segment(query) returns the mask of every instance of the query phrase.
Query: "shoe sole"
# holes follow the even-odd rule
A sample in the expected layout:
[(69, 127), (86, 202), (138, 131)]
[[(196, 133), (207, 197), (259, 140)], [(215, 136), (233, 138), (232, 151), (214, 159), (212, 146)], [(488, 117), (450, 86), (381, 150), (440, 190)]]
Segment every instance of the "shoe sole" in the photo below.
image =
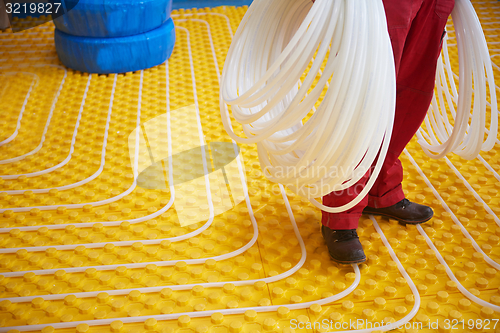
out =
[[(350, 261), (344, 261), (336, 259), (329, 253), (331, 260), (339, 264), (349, 265), (352, 264), (357, 264), (362, 263), (367, 261), (366, 257), (362, 259)], [(323, 236), (323, 238), (325, 238), (323, 228), (321, 228), (321, 232)]]
[(365, 262), (366, 262), (367, 259), (366, 258), (355, 261), (342, 261), (334, 258), (330, 255), (331, 260), (339, 264), (349, 265), (352, 264), (359, 264)]
[(364, 210), (363, 214), (368, 215), (373, 215), (387, 217), (396, 220), (402, 224), (409, 224), (416, 225), (424, 223), (428, 221), (432, 218), (434, 214), (432, 214), (429, 218), (421, 220), (403, 220), (395, 216), (394, 216), (387, 214), (373, 212), (367, 211), (365, 212)]

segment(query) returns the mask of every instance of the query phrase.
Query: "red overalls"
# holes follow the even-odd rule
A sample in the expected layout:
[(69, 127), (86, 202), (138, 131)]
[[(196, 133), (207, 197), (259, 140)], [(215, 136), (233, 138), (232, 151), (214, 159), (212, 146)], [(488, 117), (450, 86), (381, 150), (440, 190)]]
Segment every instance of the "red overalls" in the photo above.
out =
[[(332, 213), (322, 212), (322, 224), (332, 229), (356, 229), (363, 210), (367, 205), (376, 208), (382, 208), (390, 206), (404, 199), (404, 195), (401, 184), (403, 177), (403, 171), (401, 163), (398, 158), (407, 144), (416, 132), (424, 119), (433, 95), (436, 66), (441, 49), (441, 43), (447, 20), (454, 6), (454, 0), (383, 0), (387, 19), (388, 27), (393, 49), (396, 69), (396, 105), (394, 127), (387, 155), (380, 173), (368, 196), (354, 207), (343, 213)], [(323, 204), (332, 207), (341, 206), (351, 201), (362, 189), (368, 178), (367, 173), (356, 185), (342, 191), (335, 191), (323, 197)]]

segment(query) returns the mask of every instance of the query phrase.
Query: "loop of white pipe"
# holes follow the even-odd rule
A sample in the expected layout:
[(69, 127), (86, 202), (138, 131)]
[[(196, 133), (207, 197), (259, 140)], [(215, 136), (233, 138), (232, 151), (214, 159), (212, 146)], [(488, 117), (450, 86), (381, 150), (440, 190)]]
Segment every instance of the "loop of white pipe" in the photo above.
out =
[[(352, 264), (356, 278), (351, 285), (345, 290), (338, 294), (318, 300), (303, 303), (252, 307), (232, 309), (222, 309), (193, 312), (178, 313), (163, 315), (156, 315), (136, 317), (103, 319), (85, 322), (91, 326), (107, 325), (116, 320), (120, 320), (125, 323), (129, 323), (142, 322), (150, 318), (154, 318), (158, 320), (171, 320), (176, 319), (182, 315), (187, 315), (193, 318), (210, 316), (214, 313), (221, 313), (225, 315), (236, 314), (241, 314), (248, 310), (254, 310), (257, 312), (266, 312), (277, 311), (279, 307), (286, 307), (291, 310), (302, 309), (306, 309), (315, 304), (323, 305), (331, 303), (348, 295), (358, 287), (361, 276), (358, 265)], [(395, 253), (375, 219), (371, 216), (375, 228), (380, 235), (382, 241), (387, 248), (391, 257), (395, 262), (400, 272), (407, 282), (415, 298), (414, 304), (411, 311), (404, 317), (394, 323), (381, 327), (342, 331), (345, 333), (369, 333), (380, 330), (385, 331), (389, 331), (402, 326), (409, 322), (416, 314), (420, 307), (421, 301), (418, 291), (414, 283), (409, 276)], [(246, 281), (232, 281), (198, 284), (208, 288), (215, 287), (219, 287), (226, 283), (232, 283), (236, 285), (247, 285), (256, 281), (262, 281), (269, 283), (280, 280), (292, 274), (291, 270), (278, 276)], [(299, 232), (287, 197), (284, 188), (280, 185), (281, 192), (295, 232), (300, 244), (302, 253), (302, 257), (296, 267), (300, 267), (305, 262), (305, 246)], [(51, 326), (57, 329), (74, 327), (84, 322), (70, 322), (66, 323), (56, 323), (28, 326), (18, 326), (13, 328), (23, 331), (43, 329), (44, 327)], [(63, 295), (51, 295), (17, 298), (1, 299), (11, 301), (17, 303), (30, 301), (34, 298), (41, 297), (45, 300), (61, 299)], [(139, 290), (144, 293), (157, 292), (166, 286), (161, 287), (145, 288)], [(94, 297), (99, 293), (103, 291), (92, 293), (80, 293), (74, 295), (80, 298), (87, 297)], [(118, 295), (130, 292), (131, 290), (105, 291), (113, 295)], [(175, 290), (187, 290), (186, 286), (167, 286)], [(8, 330), (0, 328), (0, 332), (5, 332)], [(195, 285), (189, 285), (190, 289)], [(249, 200), (247, 196), (247, 205)]]
[[(222, 75), (220, 105), (223, 125), (231, 138), (239, 143), (257, 143), (260, 164), (267, 178), (271, 181), (285, 185), (295, 193), (307, 198), (317, 207), (327, 212), (341, 212), (353, 207), (368, 193), (378, 175), (386, 154), (392, 130), (395, 105), (395, 73), (392, 50), (382, 1), (317, 0), (312, 6), (310, 0), (293, 1), (283, 0), (256, 0), (251, 5), (241, 23), (230, 47)], [(372, 166), (380, 150), (380, 155), (365, 187), (353, 201), (340, 207), (326, 207), (314, 199), (325, 195), (334, 190), (343, 190), (355, 184)], [(247, 138), (243, 138), (234, 132), (231, 120), (224, 117), (226, 104), (230, 105), (234, 119), (241, 124)], [(311, 65), (300, 88), (298, 82), (310, 64)], [(316, 111), (313, 107), (324, 92), (325, 96)], [(315, 112), (308, 121), (303, 122), (311, 111)]]
[(440, 201), (442, 206), (446, 212), (450, 214), (452, 220), (460, 229), (462, 233), (465, 237), (471, 241), (471, 244), (476, 251), (481, 254), (486, 262), (493, 267), (498, 270), (500, 270), (500, 264), (491, 258), (484, 252), (476, 241), (458, 219), (452, 211), (426, 176), (418, 165), (413, 158), (405, 148), (404, 152), (408, 157), (411, 163), (415, 166), (418, 173), (423, 179), (425, 183), (432, 191), (435, 197)]
[(425, 232), (421, 225), (417, 225), (417, 229), (421, 235), (425, 238), (427, 244), (434, 252), (440, 264), (444, 266), (447, 274), (451, 281), (455, 282), (457, 285), (457, 287), (461, 293), (472, 301), (484, 307), (490, 308), (496, 312), (500, 312), (500, 306), (490, 303), (474, 295), (468, 290), (464, 287), (456, 277), (451, 269), (442, 256), (439, 251), (432, 242), (432, 241), (429, 237)]
[[(25, 174), (7, 175), (0, 175), (0, 178), (5, 179), (17, 179), (19, 176), (34, 177), (49, 173), (60, 168), (65, 165), (71, 160), (72, 154), (74, 151), (74, 146), (80, 123), (81, 118), (91, 81), (92, 75), (93, 74), (89, 74), (89, 76), (82, 100), (77, 118), (73, 135), (70, 147), (70, 151), (67, 157), (61, 162), (54, 166), (44, 170), (29, 173)], [(28, 207), (23, 207), (24, 210), (19, 210), (19, 208), (14, 208), (13, 211), (28, 211), (28, 210), (37, 207), (26, 208)], [(3, 212), (7, 209), (2, 209), (0, 212)], [(47, 210), (52, 208), (44, 208)]]
[(12, 135), (11, 135), (7, 138), (1, 141), (0, 142), (0, 147), (9, 143), (15, 139), (21, 126), (21, 123), (25, 109), (29, 99), (32, 89), (36, 87), (39, 83), (39, 79), (38, 75), (32, 73), (26, 72), (6, 72), (8, 73), (3, 73), (3, 75), (12, 75), (20, 73), (23, 74), (30, 75), (33, 77), (32, 80), (30, 87), (25, 97), (23, 104), (19, 113), (16, 125), (16, 127)]
[[(486, 41), (480, 22), (470, 1), (466, 0), (456, 0), (454, 9), (451, 13), (455, 29), (459, 58), (459, 87), (457, 91), (448, 53), (446, 37), (443, 42), (443, 52), (438, 61), (436, 75), (437, 92), (434, 96), (428, 113), (424, 121), (426, 130), (420, 128), (416, 135), (423, 150), (429, 157), (437, 159), (443, 157), (449, 152), (453, 152), (465, 159), (471, 160), (477, 157), (481, 151), (487, 151), (492, 149), (496, 142), (498, 129), (498, 112), (494, 78), (491, 59)], [(486, 130), (486, 122), (487, 106), (490, 106), (490, 129)], [(454, 124), (450, 123), (445, 103), (449, 107)], [(487, 100), (487, 90), (489, 90), (490, 104)]]
[[(471, 241), (471, 244), (476, 251), (481, 254), (486, 262), (496, 269), (500, 269), (500, 265), (487, 255), (480, 247), (475, 240), (465, 228), (448, 206), (431, 183), (427, 177), (408, 151), (405, 148), (404, 152), (415, 167), (417, 171), (423, 179), (426, 184), (432, 191), (435, 197), (440, 201), (442, 206), (450, 215), (453, 222), (458, 226), (459, 226), (464, 236)], [(422, 236), (424, 236), (428, 245), (434, 252), (439, 262), (445, 267), (448, 277), (453, 281), (457, 283), (457, 287), (461, 293), (472, 301), (478, 304), (492, 309), (495, 311), (500, 312), (500, 306), (487, 302), (475, 296), (462, 285), (455, 276), (451, 269), (422, 227), (418, 224), (417, 229)], [(451, 163), (447, 163), (454, 171), (460, 177), (465, 180)]]
[[(27, 191), (31, 191), (34, 193), (48, 193), (53, 189), (60, 191), (71, 189), (84, 185), (97, 178), (102, 172), (104, 168), (108, 136), (110, 124), (117, 79), (117, 74), (115, 74), (112, 89), (106, 122), (103, 139), (103, 145), (101, 153), (101, 159), (99, 168), (93, 175), (75, 183), (61, 186), (39, 189), (26, 189), (1, 191), (0, 193), (6, 193), (10, 195), (16, 195), (23, 194)], [(18, 177), (23, 176), (30, 177), (39, 176), (58, 169), (68, 163), (71, 159), (72, 152), (74, 152), (74, 146), (78, 132), (79, 122), (81, 118), (81, 113), (80, 111), (73, 135), (73, 139), (70, 147), (70, 151), (67, 158), (56, 166), (48, 169), (42, 170), (38, 172), (26, 174), (8, 175), (8, 177)], [(45, 136), (49, 126), (57, 98), (61, 92), (59, 90), (54, 101), (39, 145), (29, 153), (17, 157), (13, 159), (0, 161), (0, 165), (8, 162), (21, 160), (30, 155), (34, 154), (41, 149), (45, 140)], [(61, 89), (64, 82), (62, 82), (60, 88)], [(79, 110), (83, 112), (83, 107)]]
[(55, 95), (44, 129), (39, 145), (31, 151), (25, 154), (8, 159), (0, 160), (0, 164), (6, 164), (16, 162), (36, 153), (41, 149), (45, 140), (46, 135), (52, 118), (53, 112), (57, 103), (60, 94), (64, 85), (67, 75), (67, 69), (61, 66), (48, 64), (44, 64), (42, 65), (34, 65), (34, 67), (51, 66), (49, 67), (59, 68), (64, 70), (64, 75), (62, 79), (61, 83)]
[[(139, 240), (112, 242), (110, 243), (118, 246), (129, 246), (136, 242), (140, 242), (144, 244), (160, 244), (161, 241), (168, 240), (172, 242), (177, 242), (197, 236), (209, 227), (212, 223), (214, 218), (213, 205), (211, 197), (210, 183), (205, 175), (207, 197), (209, 205), (210, 215), (206, 223), (201, 227), (196, 230), (183, 235), (161, 239), (151, 240)], [(47, 270), (30, 270), (38, 275), (45, 275), (54, 274), (57, 270), (63, 269), (69, 272), (82, 272), (89, 268), (94, 268), (102, 271), (115, 269), (120, 266), (131, 268), (143, 268), (150, 264), (155, 264), (159, 266), (173, 266), (177, 261), (175, 260), (166, 261), (110, 265), (60, 268)], [(168, 210), (172, 206), (175, 196), (175, 187), (173, 186), (172, 169), (172, 159), (169, 157), (169, 180), (171, 196), (169, 202), (160, 210), (152, 214), (139, 218), (127, 221), (133, 224), (149, 220)], [(212, 258), (218, 260), (222, 260), (233, 257), (244, 252), (254, 244), (257, 238), (258, 228), (252, 213), (251, 217), (254, 235), (250, 241), (242, 247), (234, 251), (217, 256)], [(59, 250), (65, 250), (74, 249), (79, 246), (84, 246), (87, 248), (102, 248), (106, 243), (76, 244), (70, 245), (31, 247), (23, 248), (31, 252), (44, 251), (49, 248), (55, 248)], [(199, 109), (196, 88), (196, 84), (190, 38), (190, 33), (186, 28), (177, 26), (176, 29), (186, 32), (187, 38), (194, 98), (197, 111)], [(167, 127), (169, 147), (169, 151), (172, 151), (170, 133), (170, 109), (168, 71), (168, 61), (166, 64), (167, 112)], [(218, 77), (220, 77), (216, 56), (211, 33), (207, 22), (203, 21), (207, 27), (213, 57)], [(101, 222), (79, 223), (78, 227), (83, 226), (88, 227), (97, 223), (118, 225), (125, 221), (114, 221), (112, 222)], [(26, 271), (10, 272), (2, 273), (3, 276), (10, 277), (22, 276)], [(197, 264), (205, 262), (206, 258), (199, 259), (191, 259), (183, 260), (188, 264)], [(0, 253), (11, 253), (17, 251), (19, 248), (11, 248), (7, 249), (0, 249)], [(204, 167), (204, 174), (208, 175), (206, 159), (202, 159)], [(138, 113), (140, 113), (142, 93), (139, 93)], [(200, 123), (199, 131), (200, 143), (203, 139), (203, 134)], [(240, 158), (237, 154), (237, 164), (241, 166)], [(47, 228), (62, 226), (60, 225), (47, 225)], [(0, 229), (1, 233), (11, 228)], [(175, 22), (182, 22), (187, 20), (180, 19)], [(134, 161), (138, 160), (138, 155), (135, 155)], [(251, 207), (249, 201), (246, 206)], [(136, 154), (138, 145), (136, 141)], [(27, 230), (22, 227), (17, 229)], [(38, 228), (42, 226), (36, 226), (33, 228)], [(242, 188), (246, 188), (244, 183)], [(229, 30), (231, 34), (233, 30)], [(110, 111), (112, 104), (110, 103)]]

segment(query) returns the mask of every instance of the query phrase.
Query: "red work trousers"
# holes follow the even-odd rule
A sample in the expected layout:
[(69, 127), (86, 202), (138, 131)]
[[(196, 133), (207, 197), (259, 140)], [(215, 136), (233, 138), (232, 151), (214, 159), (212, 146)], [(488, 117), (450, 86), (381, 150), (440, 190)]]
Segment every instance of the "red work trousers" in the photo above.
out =
[[(388, 207), (404, 199), (404, 194), (402, 189), (403, 171), (399, 156), (418, 129), (423, 121), (430, 104), (433, 94), (437, 61), (441, 50), (441, 44), (447, 20), (454, 6), (454, 0), (383, 0), (394, 56), (396, 72), (396, 105), (394, 126), (388, 152), (379, 175), (368, 195), (359, 203), (348, 211), (340, 213), (334, 213), (322, 212), (322, 224), (332, 229), (356, 229), (363, 210), (367, 206), (378, 208)], [(335, 191), (323, 197), (323, 202), (326, 206), (335, 207), (341, 206), (353, 200), (363, 188), (369, 176), (368, 172), (358, 183), (351, 187), (342, 191)]]

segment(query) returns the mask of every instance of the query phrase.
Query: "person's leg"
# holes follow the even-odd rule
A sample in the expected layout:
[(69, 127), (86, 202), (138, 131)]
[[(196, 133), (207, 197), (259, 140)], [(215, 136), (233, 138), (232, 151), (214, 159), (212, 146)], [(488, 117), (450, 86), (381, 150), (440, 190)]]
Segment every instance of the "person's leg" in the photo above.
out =
[[(366, 260), (363, 250), (356, 233), (358, 223), (364, 209), (368, 203), (369, 197), (365, 196), (357, 205), (343, 213), (334, 213), (322, 212), (322, 232), (328, 246), (331, 258), (341, 263), (352, 263), (361, 262)], [(384, 3), (394, 56), (397, 74), (399, 66), (407, 33), (408, 33), (415, 9), (415, 3), (424, 0), (385, 0)], [(343, 191), (335, 191), (323, 197), (323, 204), (330, 207), (336, 207), (341, 206), (353, 200), (364, 187), (368, 178), (368, 173), (353, 186)]]
[[(348, 264), (365, 262), (366, 258), (356, 232), (358, 226), (358, 222), (364, 207), (366, 207), (368, 200), (368, 195), (357, 205), (345, 212), (341, 213), (328, 213), (322, 210), (322, 234), (327, 244), (331, 258), (339, 263)], [(323, 197), (323, 204), (330, 207), (337, 207), (347, 204), (355, 198), (363, 188), (369, 175), (365, 173), (364, 177), (353, 186), (342, 191), (335, 191)]]
[[(394, 128), (388, 152), (382, 170), (369, 194), (368, 207), (383, 208), (391, 206), (405, 199), (401, 184), (403, 177), (403, 171), (401, 163), (398, 158), (421, 124), (425, 117), (433, 95), (436, 65), (441, 49), (441, 43), (448, 16), (454, 7), (454, 0), (424, 0), (414, 17), (403, 48), (397, 76), (397, 95)], [(394, 28), (389, 27), (391, 36), (395, 33)], [(387, 0), (383, 3), (388, 3), (393, 1)]]
[[(368, 196), (366, 196), (354, 207), (342, 213), (329, 213), (322, 210), (322, 223), (323, 225), (332, 229), (343, 230), (356, 229), (358, 225), (358, 222), (363, 210), (367, 206), (368, 200)], [(360, 179), (356, 184), (351, 187), (341, 191), (334, 191), (323, 197), (323, 205), (330, 207), (337, 207), (342, 206), (350, 202), (357, 197), (364, 187), (368, 178), (368, 173)]]
[[(405, 201), (401, 185), (403, 174), (402, 166), (398, 158), (403, 150), (423, 121), (432, 97), (436, 64), (441, 48), (441, 41), (448, 16), (453, 8), (454, 0), (383, 0), (393, 49), (397, 80), (397, 96), (395, 122), (389, 150), (378, 178), (368, 197), (346, 212), (340, 214), (322, 213), (322, 231), (333, 259), (342, 262), (339, 258), (349, 262), (361, 261), (364, 255), (355, 231), (362, 212), (379, 213), (376, 208), (389, 207), (385, 215), (390, 216), (394, 211), (410, 213), (413, 222), (422, 222), (432, 217), (432, 209)], [(368, 177), (367, 175), (357, 183), (355, 189), (333, 192), (323, 198), (323, 204), (334, 207), (339, 206), (351, 201), (365, 184)], [(367, 205), (375, 208), (367, 211)]]

